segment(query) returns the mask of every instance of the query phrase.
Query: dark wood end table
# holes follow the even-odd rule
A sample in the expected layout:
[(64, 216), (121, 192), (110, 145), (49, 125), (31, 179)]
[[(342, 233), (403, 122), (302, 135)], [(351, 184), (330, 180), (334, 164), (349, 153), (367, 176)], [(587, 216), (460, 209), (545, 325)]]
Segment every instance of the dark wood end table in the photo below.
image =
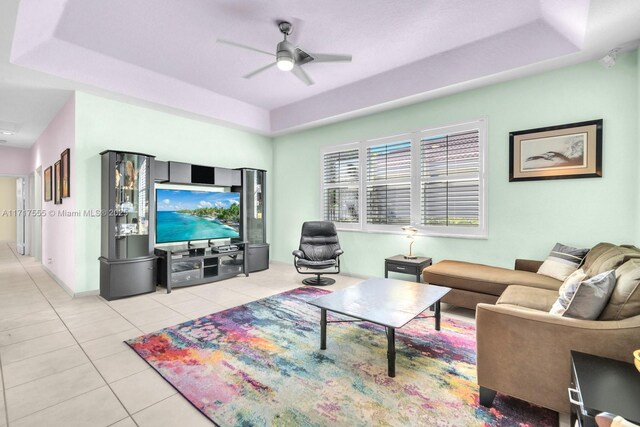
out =
[[(571, 351), (572, 366), (571, 385), (569, 389), (569, 397), (571, 404), (571, 426), (574, 426), (577, 420), (580, 427), (596, 427), (595, 416), (603, 412), (609, 412), (618, 415), (635, 424), (640, 424), (640, 374), (632, 363), (625, 362), (579, 352)], [(631, 361), (632, 355), (628, 354)]]
[(388, 278), (388, 273), (392, 272), (415, 275), (416, 282), (420, 283), (421, 281), (422, 270), (432, 264), (432, 258), (424, 257), (418, 257), (415, 259), (407, 259), (402, 255), (397, 255), (385, 259), (385, 278)]

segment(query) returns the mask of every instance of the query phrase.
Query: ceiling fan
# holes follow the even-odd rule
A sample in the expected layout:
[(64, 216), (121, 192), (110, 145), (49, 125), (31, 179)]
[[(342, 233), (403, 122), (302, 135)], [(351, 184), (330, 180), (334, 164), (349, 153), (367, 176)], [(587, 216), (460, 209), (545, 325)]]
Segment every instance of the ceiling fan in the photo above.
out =
[(217, 39), (218, 42), (276, 57), (276, 61), (269, 64), (243, 76), (245, 78), (249, 79), (266, 70), (274, 66), (283, 71), (290, 71), (306, 85), (311, 85), (315, 83), (303, 69), (302, 65), (312, 62), (349, 62), (353, 59), (351, 55), (339, 54), (328, 54), (307, 52), (289, 42), (287, 38), (291, 33), (293, 28), (290, 22), (283, 21), (278, 23), (278, 27), (284, 36), (284, 40), (277, 45), (275, 54), (270, 52), (244, 45), (233, 41), (221, 39)]

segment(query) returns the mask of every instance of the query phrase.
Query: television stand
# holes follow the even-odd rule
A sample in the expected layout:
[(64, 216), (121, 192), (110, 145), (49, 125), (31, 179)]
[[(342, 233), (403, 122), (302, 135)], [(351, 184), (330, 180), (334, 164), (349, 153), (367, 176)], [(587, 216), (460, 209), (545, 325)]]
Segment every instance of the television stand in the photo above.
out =
[(168, 294), (174, 288), (204, 284), (231, 278), (241, 274), (249, 275), (247, 252), (248, 245), (244, 242), (233, 242), (237, 249), (223, 252), (212, 251), (209, 245), (196, 245), (189, 242), (187, 244), (169, 246), (155, 249), (155, 254), (158, 258), (158, 284), (166, 288)]

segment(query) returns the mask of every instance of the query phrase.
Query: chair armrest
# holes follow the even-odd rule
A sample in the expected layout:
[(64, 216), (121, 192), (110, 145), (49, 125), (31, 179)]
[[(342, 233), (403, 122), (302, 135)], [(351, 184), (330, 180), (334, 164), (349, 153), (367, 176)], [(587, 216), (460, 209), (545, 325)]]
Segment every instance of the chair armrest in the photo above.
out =
[(297, 258), (305, 258), (304, 252), (303, 252), (300, 250), (294, 250), (292, 253), (293, 256)]
[(581, 320), (552, 315), (545, 312), (507, 304), (478, 304), (476, 310), (477, 338), (477, 369), (479, 385), (561, 412), (569, 412), (569, 402), (567, 396), (567, 388), (570, 383), (570, 351), (573, 350), (631, 362), (633, 348), (640, 348), (640, 316), (618, 321)]
[(519, 259), (515, 259), (515, 270), (526, 271), (536, 273), (544, 261), (535, 260)]
[(344, 253), (344, 251), (340, 249), (338, 249), (334, 252), (333, 257), (335, 259), (337, 258)]

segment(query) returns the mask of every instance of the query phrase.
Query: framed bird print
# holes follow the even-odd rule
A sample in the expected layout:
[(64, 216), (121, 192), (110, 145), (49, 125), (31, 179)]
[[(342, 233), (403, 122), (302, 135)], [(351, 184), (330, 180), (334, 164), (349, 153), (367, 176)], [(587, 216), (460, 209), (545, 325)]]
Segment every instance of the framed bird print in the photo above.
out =
[(510, 153), (509, 170), (509, 181), (522, 181), (556, 179), (602, 177), (602, 139), (603, 119), (513, 132), (509, 133), (509, 149)]

